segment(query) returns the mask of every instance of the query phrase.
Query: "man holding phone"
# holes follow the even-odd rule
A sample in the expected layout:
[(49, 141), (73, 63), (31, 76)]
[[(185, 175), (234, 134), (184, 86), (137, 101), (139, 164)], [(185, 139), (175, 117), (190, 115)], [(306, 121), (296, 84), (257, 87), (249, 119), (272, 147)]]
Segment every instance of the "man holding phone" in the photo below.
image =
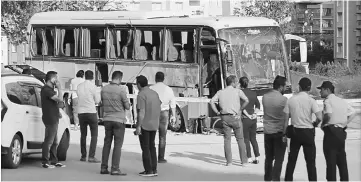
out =
[[(59, 111), (58, 104), (59, 102), (63, 102), (62, 95), (61, 86), (57, 78), (57, 72), (53, 71), (49, 71), (46, 75), (45, 81), (46, 83), (41, 90), (42, 113), (43, 113), (42, 119), (45, 126), (45, 136), (44, 141), (42, 147), (42, 167), (45, 168), (64, 167), (66, 166), (58, 162), (57, 153), (58, 142), (57, 135), (58, 126), (59, 122), (59, 118), (61, 118), (61, 115)], [(58, 89), (58, 94), (57, 96), (54, 87)], [(48, 157), (50, 153), (50, 158)]]

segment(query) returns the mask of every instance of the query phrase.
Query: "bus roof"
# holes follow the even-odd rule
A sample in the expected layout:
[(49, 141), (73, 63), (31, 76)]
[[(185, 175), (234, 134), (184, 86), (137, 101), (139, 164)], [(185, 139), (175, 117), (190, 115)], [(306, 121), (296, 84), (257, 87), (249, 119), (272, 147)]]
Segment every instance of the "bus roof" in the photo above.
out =
[(221, 17), (188, 17), (182, 12), (174, 13), (176, 12), (160, 11), (145, 12), (133, 11), (57, 11), (55, 12), (44, 12), (35, 14), (30, 20), (29, 25), (103, 25), (107, 24), (122, 25), (130, 24), (135, 25), (166, 25), (173, 26), (180, 25), (209, 26), (217, 29), (237, 27), (273, 26), (279, 26), (277, 22), (271, 19), (260, 17), (239, 17), (235, 16)]

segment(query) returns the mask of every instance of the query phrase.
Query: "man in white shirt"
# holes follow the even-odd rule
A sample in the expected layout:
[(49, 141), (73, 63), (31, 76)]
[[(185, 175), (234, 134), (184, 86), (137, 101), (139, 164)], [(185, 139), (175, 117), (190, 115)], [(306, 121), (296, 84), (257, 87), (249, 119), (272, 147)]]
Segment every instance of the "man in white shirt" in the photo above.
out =
[(150, 87), (153, 90), (157, 92), (159, 96), (162, 103), (161, 106), (161, 110), (159, 128), (159, 133), (158, 162), (161, 163), (165, 163), (167, 162), (164, 158), (166, 143), (166, 137), (168, 125), (169, 113), (170, 107), (172, 110), (172, 114), (170, 118), (170, 121), (175, 121), (175, 115), (176, 105), (174, 93), (172, 89), (170, 87), (163, 83), (164, 79), (164, 73), (162, 72), (157, 72), (155, 76), (155, 78), (156, 84)]
[(100, 94), (96, 92), (97, 87), (95, 85), (92, 81), (94, 77), (94, 73), (89, 70), (85, 72), (85, 81), (78, 85), (77, 91), (78, 99), (78, 110), (80, 126), (81, 136), (81, 153), (82, 155), (80, 161), (86, 161), (87, 150), (86, 149), (87, 126), (89, 125), (91, 134), (91, 141), (90, 145), (88, 162), (95, 163), (100, 163), (100, 161), (95, 158), (95, 153), (97, 144), (98, 132), (98, 120), (96, 106), (101, 100)]
[(74, 130), (78, 130), (79, 124), (78, 111), (77, 106), (78, 108), (78, 97), (76, 92), (79, 84), (84, 82), (85, 81), (83, 77), (84, 77), (84, 72), (83, 70), (79, 70), (76, 75), (76, 78), (75, 78), (71, 80), (70, 89), (72, 93), (71, 95), (72, 101), (73, 112), (74, 124)]

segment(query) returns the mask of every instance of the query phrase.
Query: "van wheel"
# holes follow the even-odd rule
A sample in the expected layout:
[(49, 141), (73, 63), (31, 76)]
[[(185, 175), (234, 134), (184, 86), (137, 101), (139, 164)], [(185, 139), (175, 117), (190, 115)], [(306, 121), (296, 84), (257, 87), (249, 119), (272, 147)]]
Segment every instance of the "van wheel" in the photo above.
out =
[(57, 149), (57, 156), (59, 161), (66, 161), (67, 153), (68, 147), (69, 149), (70, 142), (70, 138), (69, 134), (70, 135), (68, 131), (66, 130), (63, 134), (60, 142)]
[(13, 139), (9, 148), (8, 147), (8, 152), (6, 155), (2, 156), (3, 166), (6, 168), (15, 169), (20, 165), (22, 158), (22, 148), (23, 146), (22, 141), (19, 135), (16, 134)]
[(172, 123), (170, 121), (168, 127), (171, 131), (175, 132), (179, 132), (182, 128), (183, 125), (183, 128), (185, 124), (184, 122), (184, 118), (181, 110), (177, 105), (176, 108), (176, 121)]

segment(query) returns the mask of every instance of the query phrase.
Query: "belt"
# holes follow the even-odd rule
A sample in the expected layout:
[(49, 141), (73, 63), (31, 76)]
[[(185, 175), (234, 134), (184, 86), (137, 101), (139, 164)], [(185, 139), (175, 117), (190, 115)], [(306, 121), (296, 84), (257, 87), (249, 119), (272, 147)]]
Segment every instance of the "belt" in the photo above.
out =
[(232, 116), (236, 114), (224, 113), (223, 115), (221, 112), (220, 116), (228, 116), (232, 115)]

